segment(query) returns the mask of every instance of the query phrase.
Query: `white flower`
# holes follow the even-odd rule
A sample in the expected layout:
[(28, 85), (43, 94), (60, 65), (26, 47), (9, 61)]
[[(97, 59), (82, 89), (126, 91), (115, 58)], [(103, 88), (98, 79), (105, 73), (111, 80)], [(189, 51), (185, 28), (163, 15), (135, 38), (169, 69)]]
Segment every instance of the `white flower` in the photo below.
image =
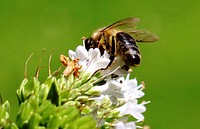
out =
[(125, 81), (123, 82), (123, 86), (121, 90), (122, 90), (124, 94), (123, 93), (126, 102), (139, 98), (142, 98), (140, 97), (144, 96), (144, 92), (142, 92), (143, 86), (144, 88), (143, 84), (142, 84), (138, 86), (137, 81), (138, 80), (134, 79), (129, 80), (129, 78), (130, 74), (128, 74)]
[(136, 127), (135, 122), (129, 122), (127, 123), (119, 122), (115, 124), (115, 129), (136, 129)]
[(123, 80), (124, 78), (125, 77), (120, 77), (116, 80), (112, 79), (108, 79), (107, 83), (105, 84), (109, 85), (108, 90), (107, 91), (102, 93), (103, 94), (110, 95), (108, 96), (113, 96), (117, 98), (123, 98), (123, 92), (121, 90), (123, 86), (123, 85), (120, 80)]
[(124, 78), (125, 77), (121, 77), (117, 80), (111, 79), (111, 77), (108, 77), (105, 84), (100, 86), (94, 86), (92, 89), (92, 90), (97, 91), (99, 91), (101, 94), (106, 95), (113, 96), (117, 98), (122, 98), (123, 96), (123, 92), (121, 90), (123, 85), (121, 84), (119, 80)]
[(117, 109), (120, 111), (120, 116), (123, 116), (129, 114), (136, 118), (137, 120), (137, 122), (144, 120), (144, 116), (141, 114), (146, 111), (146, 107), (143, 105), (147, 103), (144, 103), (138, 104), (138, 100), (137, 99), (130, 101), (129, 101)]
[(137, 81), (138, 80), (134, 79), (129, 80), (129, 76), (131, 75), (127, 75), (126, 80), (124, 80), (122, 89), (121, 90), (123, 91), (123, 95), (126, 102), (125, 104), (120, 107), (119, 108), (121, 117), (122, 116), (128, 114), (129, 114), (136, 118), (138, 122), (139, 121), (142, 121), (144, 118), (145, 117), (141, 114), (146, 111), (146, 109), (144, 105), (145, 104), (147, 103), (138, 104), (138, 100), (137, 99), (143, 96), (144, 96), (144, 92), (142, 92), (143, 86), (143, 84), (142, 84), (138, 86)]
[[(120, 116), (126, 115), (129, 114), (136, 118), (138, 121), (142, 121), (144, 118), (144, 116), (142, 114), (146, 109), (144, 105), (144, 103), (140, 104), (136, 103), (139, 101), (137, 99), (143, 96), (145, 94), (142, 92), (143, 86), (142, 84), (138, 86), (137, 81), (136, 79), (129, 79), (130, 74), (129, 76), (128, 74), (126, 78), (122, 77), (120, 77), (117, 79), (116, 80), (112, 79), (108, 79), (106, 83), (102, 86), (95, 86), (97, 87), (101, 87), (101, 89), (99, 88), (104, 95), (108, 95), (111, 97), (119, 98), (123, 98), (124, 99), (126, 103), (117, 109), (120, 111)], [(111, 100), (113, 100), (112, 98)]]
[[(102, 85), (98, 86), (94, 86), (88, 90), (88, 94), (95, 94), (88, 99), (95, 101), (95, 109), (98, 112), (94, 115), (104, 116), (105, 111), (100, 109), (109, 109), (109, 113), (106, 112), (108, 116), (112, 116), (123, 118), (128, 118), (122, 116), (130, 115), (137, 119), (136, 121), (125, 123), (120, 122), (117, 120), (112, 123), (119, 122), (115, 124), (114, 123), (115, 129), (135, 129), (139, 127), (135, 125), (135, 122), (140, 122), (144, 120), (144, 117), (142, 113), (146, 111), (145, 104), (150, 103), (148, 102), (138, 103), (138, 98), (144, 97), (144, 91), (143, 93), (144, 85), (142, 84), (138, 85), (137, 79), (129, 79), (130, 75), (129, 72), (121, 68), (124, 64), (123, 60), (119, 57), (116, 57), (110, 66), (107, 65), (110, 63), (110, 56), (105, 50), (103, 56), (98, 48), (91, 48), (87, 51), (84, 46), (78, 46), (75, 52), (71, 50), (69, 52), (69, 57), (73, 60), (79, 58), (78, 64), (82, 66), (80, 70), (82, 71), (84, 75), (86, 74), (90, 76), (94, 74), (96, 71), (100, 70), (103, 76), (97, 80), (94, 84), (100, 80), (105, 78), (106, 83)], [(100, 125), (107, 123), (106, 119), (102, 118), (99, 121)], [(110, 75), (113, 74), (118, 75), (118, 78), (112, 78)], [(123, 76), (128, 75), (125, 77)]]
[(80, 58), (79, 61), (80, 65), (81, 64), (87, 60), (88, 58), (88, 52), (83, 46), (79, 45), (76, 49), (76, 51), (75, 52), (71, 50), (68, 51), (68, 54), (71, 59), (74, 60), (74, 59), (79, 57)]
[(95, 89), (93, 90), (98, 90), (103, 94), (107, 95), (114, 96), (117, 98), (123, 98), (121, 97), (125, 98), (126, 102), (130, 100), (131, 100), (142, 97), (143, 95), (144, 97), (144, 92), (142, 92), (143, 86), (142, 84), (138, 86), (137, 85), (137, 81), (138, 80), (134, 79), (129, 80), (129, 75), (130, 77), (129, 73), (126, 78), (126, 80), (124, 77), (120, 77), (115, 80), (110, 78), (107, 78), (106, 84), (99, 86), (92, 87)]
[(105, 50), (104, 53), (101, 57), (100, 52), (101, 51), (97, 48), (93, 49), (94, 48), (89, 49), (89, 51), (86, 50), (84, 46), (78, 46), (75, 52), (71, 50), (68, 51), (70, 52), (68, 52), (71, 59), (74, 59), (79, 57), (80, 58), (79, 63), (81, 65), (82, 65), (81, 71), (82, 69), (85, 73), (89, 73), (90, 75), (94, 74), (97, 70), (102, 69), (107, 67), (110, 62), (109, 55)]

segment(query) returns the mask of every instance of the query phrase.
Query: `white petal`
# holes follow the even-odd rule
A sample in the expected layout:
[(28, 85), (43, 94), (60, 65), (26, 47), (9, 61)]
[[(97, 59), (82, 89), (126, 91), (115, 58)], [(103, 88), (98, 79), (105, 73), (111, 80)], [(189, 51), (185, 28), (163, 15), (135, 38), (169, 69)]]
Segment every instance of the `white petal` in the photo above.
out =
[(96, 62), (95, 66), (96, 64), (96, 68), (97, 70), (102, 68), (106, 68), (110, 62), (110, 59), (106, 58), (101, 58)]
[(127, 77), (126, 80), (122, 89), (122, 91), (127, 91), (135, 89), (137, 86), (137, 80), (135, 79), (127, 80)]
[(100, 53), (99, 49), (95, 48), (96, 49), (90, 48), (88, 52), (88, 56), (90, 61), (91, 61), (92, 64), (93, 62), (96, 63), (100, 57)]
[(138, 98), (140, 98), (145, 95), (144, 94), (142, 91), (138, 90), (131, 90), (129, 91), (125, 91), (124, 94), (123, 94), (126, 102), (134, 100)]
[(135, 113), (131, 115), (134, 116), (137, 120), (139, 122), (144, 120), (144, 118), (143, 114), (138, 113)]
[(123, 84), (125, 81), (124, 77), (120, 77), (116, 80), (120, 83)]
[(79, 45), (76, 49), (75, 56), (77, 57), (75, 58), (80, 57), (80, 61), (82, 61), (86, 59), (88, 59), (88, 52), (87, 51), (83, 46)]
[(92, 90), (100, 91), (102, 93), (107, 91), (109, 87), (110, 86), (106, 83), (105, 85), (100, 86), (96, 86), (92, 87)]
[(106, 95), (100, 95), (102, 96), (91, 98), (88, 99), (91, 100), (97, 100), (101, 101), (106, 98), (110, 98)]
[(138, 84), (136, 79), (132, 79), (128, 81), (127, 80), (127, 85), (130, 85), (131, 89), (135, 89), (133, 88), (137, 87)]
[(144, 116), (140, 113), (142, 113), (147, 109), (143, 106), (145, 105), (139, 104), (138, 106), (137, 101), (137, 100), (131, 102), (130, 101), (123, 105), (124, 106), (119, 107), (118, 111), (119, 110), (120, 111), (120, 115), (123, 115), (121, 116), (128, 114), (132, 115), (134, 117), (140, 121), (144, 119)]
[(115, 125), (115, 129), (126, 129), (123, 122), (119, 122)]
[(124, 63), (123, 62), (120, 57), (116, 57), (112, 63), (112, 65), (107, 69), (102, 71), (102, 74), (107, 75), (110, 73), (115, 74), (120, 76), (124, 76), (124, 75), (128, 74), (128, 71), (125, 70), (120, 68), (121, 65), (122, 67)]
[(103, 57), (106, 58), (110, 58), (110, 55), (106, 52), (108, 51), (104, 51)]
[(68, 53), (69, 56), (72, 60), (76, 58), (75, 56), (75, 52), (71, 50), (69, 50)]
[(136, 129), (136, 127), (135, 122), (129, 122), (127, 123), (119, 122), (115, 124), (115, 129)]
[(130, 123), (126, 123), (126, 129), (136, 129), (136, 127), (135, 122), (128, 122)]

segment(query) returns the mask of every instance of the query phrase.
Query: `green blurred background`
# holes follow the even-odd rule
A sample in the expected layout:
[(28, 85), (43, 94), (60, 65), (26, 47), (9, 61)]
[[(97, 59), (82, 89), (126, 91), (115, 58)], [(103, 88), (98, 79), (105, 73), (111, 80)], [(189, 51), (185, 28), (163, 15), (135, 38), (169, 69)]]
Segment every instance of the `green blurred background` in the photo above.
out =
[(145, 91), (146, 95), (143, 99), (152, 101), (147, 106), (147, 110), (144, 114), (146, 123), (150, 125), (152, 129), (200, 129), (200, 83), (199, 79), (200, 71), (200, 54), (199, 50), (200, 46), (200, 0), (194, 0), (187, 1), (179, 0), (170, 0), (166, 1), (156, 0), (147, 1), (143, 0), (112, 0), (108, 1), (106, 0), (96, 1), (54, 0), (0, 0), (0, 73), (0, 92), (4, 100), (9, 100), (11, 107), (11, 118), (13, 121), (17, 110), (17, 105), (16, 90), (24, 77), (24, 64), (29, 55), (33, 52), (35, 53), (28, 66), (28, 77), (30, 78), (34, 76), (43, 48), (46, 49), (41, 65), (46, 67), (42, 69), (39, 77), (42, 82), (48, 74), (47, 70), (48, 58), (51, 52), (52, 48), (54, 48), (52, 67), (54, 70), (60, 66), (59, 57), (60, 54), (67, 54), (69, 49), (74, 50), (78, 44), (82, 44), (81, 37), (84, 36), (89, 37), (93, 31), (121, 19), (128, 17), (139, 17), (141, 20), (139, 28), (147, 29), (156, 34), (160, 37), (160, 41), (153, 44), (140, 44), (140, 48), (142, 53), (143, 58), (140, 67), (134, 69), (133, 77), (137, 77), (138, 82), (145, 81), (146, 87)]

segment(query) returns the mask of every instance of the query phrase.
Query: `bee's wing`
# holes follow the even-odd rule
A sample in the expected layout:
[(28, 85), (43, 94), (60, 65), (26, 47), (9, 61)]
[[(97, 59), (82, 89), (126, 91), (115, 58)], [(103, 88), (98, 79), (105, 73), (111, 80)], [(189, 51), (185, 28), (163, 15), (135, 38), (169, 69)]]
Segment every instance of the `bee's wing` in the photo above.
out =
[(135, 30), (131, 32), (128, 33), (138, 42), (153, 42), (158, 41), (159, 38), (157, 36), (146, 30)]
[(134, 29), (136, 28), (138, 23), (140, 20), (139, 18), (135, 18), (131, 17), (133, 18), (127, 18), (116, 22), (110, 25), (105, 28), (104, 28), (100, 31), (105, 31), (115, 28), (119, 28), (120, 30), (127, 31), (129, 29), (133, 30)]

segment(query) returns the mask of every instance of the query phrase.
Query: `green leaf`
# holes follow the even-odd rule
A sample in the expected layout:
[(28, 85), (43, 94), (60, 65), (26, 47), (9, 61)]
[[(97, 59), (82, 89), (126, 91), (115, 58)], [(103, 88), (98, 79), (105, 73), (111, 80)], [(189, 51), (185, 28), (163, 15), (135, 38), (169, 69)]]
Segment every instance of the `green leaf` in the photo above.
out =
[(41, 121), (40, 123), (43, 125), (46, 125), (44, 124), (48, 123), (50, 116), (54, 114), (56, 110), (56, 106), (49, 101), (46, 101), (42, 103), (38, 109), (37, 113), (40, 114), (41, 118), (42, 116)]
[(50, 90), (52, 83), (57, 79), (55, 77), (48, 77), (43, 84), (50, 86), (49, 87)]
[(6, 110), (6, 112), (10, 112), (10, 105), (8, 101), (6, 101), (2, 104), (2, 108), (3, 106)]
[(81, 114), (84, 115), (88, 114), (89, 113), (93, 110), (95, 110), (89, 106), (85, 106), (81, 111)]
[(63, 107), (58, 107), (56, 112), (58, 115), (63, 117), (64, 116), (68, 115), (72, 112), (78, 110), (74, 107), (70, 107), (62, 106)]
[(67, 83), (69, 86), (74, 82), (74, 78), (73, 74), (70, 74), (67, 79)]
[(14, 123), (9, 123), (3, 128), (6, 129), (18, 129), (18, 126)]
[(59, 116), (55, 114), (56, 115), (51, 116), (47, 125), (47, 128), (50, 129), (58, 129), (60, 122), (61, 119), (59, 119)]
[(32, 110), (36, 110), (38, 108), (39, 104), (39, 99), (37, 97), (33, 96), (31, 96), (28, 101), (29, 102), (32, 109)]
[(40, 88), (39, 86), (37, 93), (38, 91), (38, 95), (40, 103), (44, 102), (45, 101), (46, 101), (49, 91), (49, 86), (45, 84), (41, 84)]
[[(97, 90), (94, 88), (89, 89), (88, 91), (85, 92), (86, 95), (93, 95), (93, 96), (99, 96), (100, 95), (100, 91), (99, 90)], [(95, 90), (94, 89), (95, 89)]]
[(68, 89), (69, 88), (69, 84), (68, 86), (67, 81), (65, 77), (63, 76), (62, 76), (58, 79), (58, 83), (59, 89)]
[(0, 104), (0, 127), (1, 127), (5, 126), (9, 117), (10, 106), (8, 101), (7, 101), (2, 104)]
[(48, 77), (45, 81), (41, 86), (39, 89), (41, 90), (39, 90), (40, 100), (45, 101), (47, 98), (49, 94), (50, 88), (51, 90), (52, 84), (55, 82), (53, 81), (57, 79), (54, 77)]
[(74, 99), (78, 96), (82, 94), (80, 93), (79, 89), (72, 89), (71, 91), (70, 89), (70, 93), (69, 97), (70, 95), (69, 100), (73, 100)]
[(89, 83), (99, 82), (100, 81), (99, 78), (98, 78), (94, 76), (92, 76), (88, 82)]
[(28, 80), (27, 78), (24, 78), (21, 84), (19, 90), (18, 88), (16, 92), (17, 94), (18, 102), (20, 103), (24, 101), (24, 98), (22, 93), (26, 84), (27, 84)]
[(83, 96), (79, 96), (74, 100), (84, 102), (88, 101), (89, 96), (88, 98), (88, 96), (85, 96), (81, 95)]
[(64, 89), (60, 91), (60, 94), (61, 102), (65, 102), (69, 99), (70, 93), (71, 92), (67, 89)]
[(67, 118), (70, 116), (70, 113), (75, 112), (78, 114), (78, 110), (76, 108), (72, 107), (59, 107), (57, 112), (57, 116), (58, 114), (61, 118), (62, 117), (60, 121), (60, 127), (62, 128), (66, 127), (71, 123), (74, 121), (70, 122), (69, 121), (71, 120)]
[(36, 89), (37, 88), (40, 86), (40, 81), (39, 83), (38, 78), (34, 77), (34, 78), (28, 81), (28, 79), (26, 78), (23, 80), (21, 84), (19, 89), (17, 91), (17, 95), (19, 103), (19, 104), (23, 102), (27, 99), (33, 94), (34, 94), (34, 92)]
[(48, 99), (47, 101), (45, 101), (41, 104), (37, 110), (38, 113), (41, 114), (47, 110), (47, 108), (48, 108), (53, 105), (51, 103)]
[(88, 116), (82, 116), (82, 118), (81, 116), (79, 120), (78, 118), (75, 122), (75, 124), (79, 125), (78, 126), (78, 129), (95, 129), (96, 127), (96, 123), (92, 117)]
[(73, 87), (70, 88), (79, 88), (81, 86), (82, 82), (82, 80), (78, 79), (74, 81)]
[(78, 101), (67, 101), (67, 102), (62, 105), (65, 106), (73, 106), (78, 107), (82, 104)]
[(101, 71), (102, 72), (101, 70), (97, 71), (93, 76), (98, 78), (102, 77)]
[(93, 87), (93, 84), (88, 82), (89, 83), (86, 83), (79, 87), (79, 88), (81, 92), (84, 92), (88, 90)]
[(20, 108), (17, 116), (16, 123), (20, 129), (21, 128), (24, 127), (26, 125), (27, 125), (28, 122), (32, 115), (34, 111), (29, 102), (27, 101), (26, 101), (20, 105)]
[(28, 129), (34, 129), (39, 125), (41, 118), (41, 117), (38, 113), (34, 113), (30, 119), (30, 121), (28, 123)]
[(69, 107), (65, 110), (68, 110), (64, 113), (66, 113), (62, 118), (60, 123), (60, 127), (65, 128), (63, 127), (71, 129), (72, 127), (71, 126), (75, 124), (73, 122), (80, 117), (79, 111), (75, 108), (73, 107)]
[(48, 94), (47, 99), (51, 101), (51, 102), (57, 106), (61, 105), (60, 104), (59, 92), (58, 85), (56, 82), (56, 81), (55, 79), (51, 85), (51, 87)]

